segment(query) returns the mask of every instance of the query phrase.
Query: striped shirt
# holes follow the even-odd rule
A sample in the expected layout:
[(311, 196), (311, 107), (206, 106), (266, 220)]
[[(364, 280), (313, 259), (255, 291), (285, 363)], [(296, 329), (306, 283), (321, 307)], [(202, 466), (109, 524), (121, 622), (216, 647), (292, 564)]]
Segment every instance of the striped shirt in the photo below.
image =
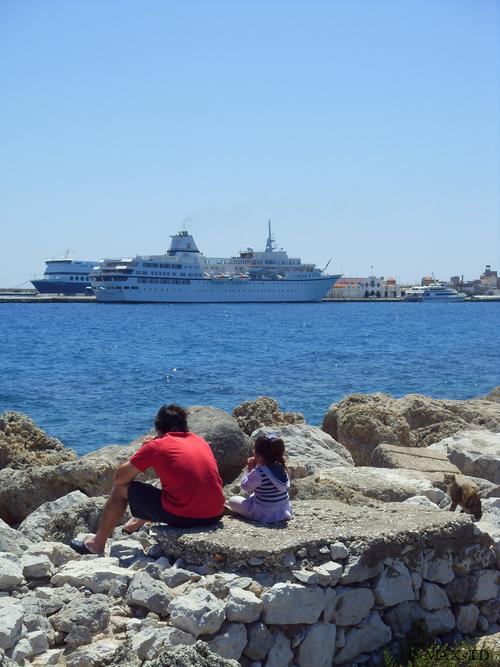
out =
[(255, 499), (259, 502), (269, 504), (273, 504), (287, 502), (289, 499), (288, 491), (290, 484), (287, 474), (282, 468), (276, 466), (277, 470), (273, 471), (269, 466), (256, 466), (253, 470), (249, 472), (241, 482), (241, 488), (245, 491), (254, 491)]

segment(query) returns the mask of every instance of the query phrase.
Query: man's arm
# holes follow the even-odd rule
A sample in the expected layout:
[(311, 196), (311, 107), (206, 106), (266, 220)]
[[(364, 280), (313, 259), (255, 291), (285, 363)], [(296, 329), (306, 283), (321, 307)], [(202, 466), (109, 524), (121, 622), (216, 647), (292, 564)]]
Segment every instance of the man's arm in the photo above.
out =
[(114, 484), (120, 486), (129, 484), (142, 472), (129, 462), (128, 461), (118, 466), (116, 470), (114, 477)]

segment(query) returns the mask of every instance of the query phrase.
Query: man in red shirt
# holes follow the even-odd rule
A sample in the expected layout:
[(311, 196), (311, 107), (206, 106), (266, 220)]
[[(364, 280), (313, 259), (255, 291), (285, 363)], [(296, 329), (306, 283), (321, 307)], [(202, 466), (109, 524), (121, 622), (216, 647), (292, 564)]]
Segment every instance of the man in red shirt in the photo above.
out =
[[(160, 408), (155, 420), (155, 427), (159, 436), (142, 445), (129, 461), (120, 465), (115, 474), (113, 488), (104, 508), (96, 535), (84, 541), (71, 539), (70, 546), (80, 554), (102, 554), (107, 540), (122, 517), (129, 503), (132, 518), (124, 526), (125, 532), (134, 532), (148, 520), (165, 523), (178, 527), (188, 527), (209, 525), (219, 521), (224, 512), (224, 497), (216, 460), (208, 443), (200, 437), (188, 431), (186, 412), (178, 405), (165, 405)], [(136, 476), (150, 467), (154, 469), (161, 482), (162, 489), (135, 480)]]

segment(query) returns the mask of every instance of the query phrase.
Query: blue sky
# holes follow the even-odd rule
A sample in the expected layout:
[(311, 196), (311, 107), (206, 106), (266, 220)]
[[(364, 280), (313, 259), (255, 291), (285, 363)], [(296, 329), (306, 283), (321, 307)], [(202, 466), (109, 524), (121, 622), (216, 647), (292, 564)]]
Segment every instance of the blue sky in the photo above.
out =
[(476, 278), (488, 262), (500, 271), (500, 3), (495, 0), (359, 0), (301, 1), (134, 1), (0, 0), (0, 224), (0, 287), (17, 285), (43, 270), (43, 261), (72, 249), (74, 258), (95, 259), (164, 251), (172, 234), (185, 225), (206, 255), (232, 255), (249, 245), (262, 249), (269, 217), (278, 241), (289, 253), (323, 265), (333, 256), (330, 269), (350, 275), (367, 275), (372, 264), (377, 275), (391, 275), (410, 282), (432, 272), (444, 280), (454, 273)]

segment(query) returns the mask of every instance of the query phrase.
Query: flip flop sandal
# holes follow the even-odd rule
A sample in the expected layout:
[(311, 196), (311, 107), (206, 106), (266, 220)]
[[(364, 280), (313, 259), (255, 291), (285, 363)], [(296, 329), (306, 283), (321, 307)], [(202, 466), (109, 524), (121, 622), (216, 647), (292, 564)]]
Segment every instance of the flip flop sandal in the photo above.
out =
[(83, 540), (72, 539), (68, 545), (76, 552), (81, 555), (103, 555), (101, 554), (97, 554), (93, 552), (88, 548)]

